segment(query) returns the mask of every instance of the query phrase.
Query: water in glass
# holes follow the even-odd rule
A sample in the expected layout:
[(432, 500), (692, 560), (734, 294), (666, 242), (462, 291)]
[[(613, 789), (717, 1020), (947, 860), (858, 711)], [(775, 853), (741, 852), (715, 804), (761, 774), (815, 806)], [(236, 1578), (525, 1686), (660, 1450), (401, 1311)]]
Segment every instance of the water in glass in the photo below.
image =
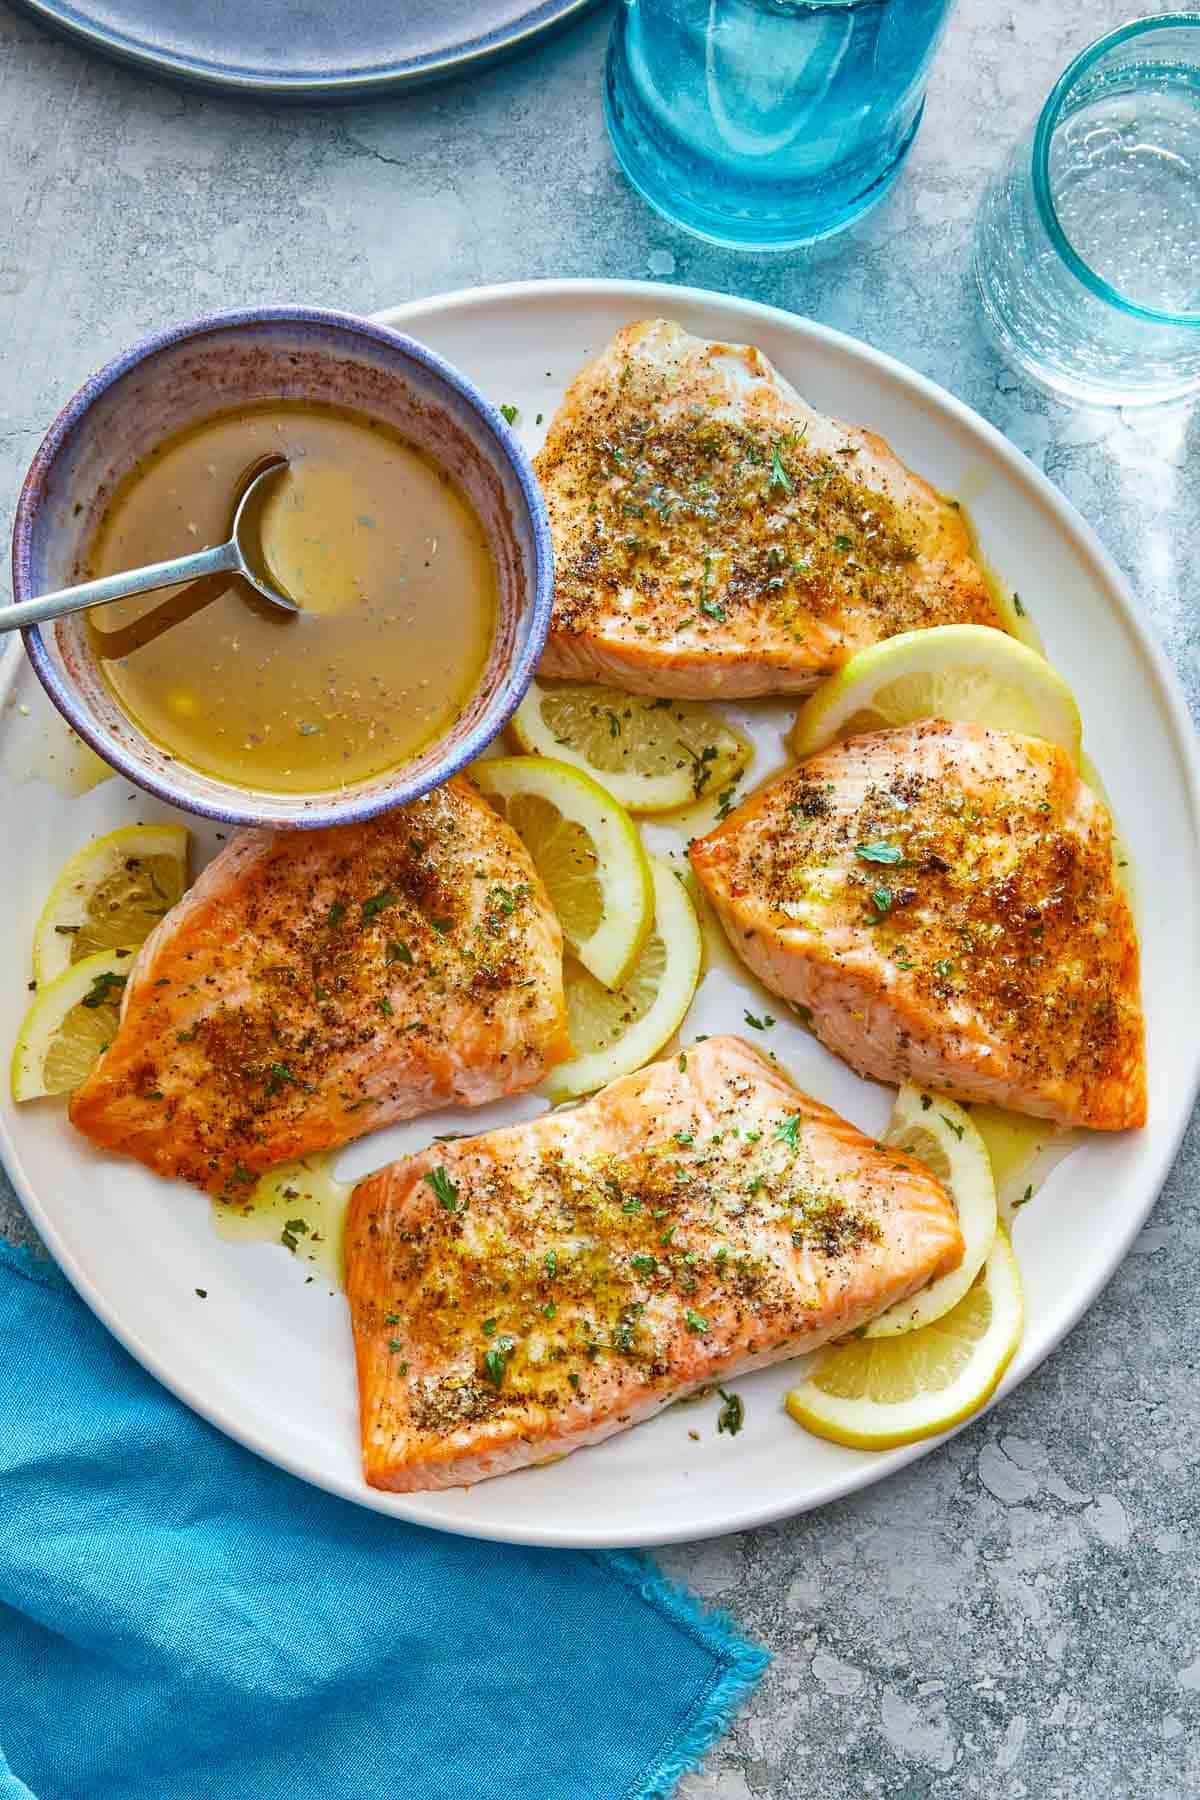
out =
[(929, 66), (953, 0), (623, 0), (614, 23), (606, 76), (606, 112), (615, 150), (627, 175), (650, 203), (676, 222), (713, 241), (745, 248), (786, 248), (836, 233), (881, 198), (899, 169), (919, 126)]
[(1078, 58), (1053, 91), (1033, 132), (1023, 139), (985, 197), (977, 232), (975, 264), (985, 317), (1009, 358), (1042, 384), (1071, 399), (1102, 404), (1134, 404), (1176, 397), (1200, 387), (1200, 14), (1137, 21), (1093, 45)]

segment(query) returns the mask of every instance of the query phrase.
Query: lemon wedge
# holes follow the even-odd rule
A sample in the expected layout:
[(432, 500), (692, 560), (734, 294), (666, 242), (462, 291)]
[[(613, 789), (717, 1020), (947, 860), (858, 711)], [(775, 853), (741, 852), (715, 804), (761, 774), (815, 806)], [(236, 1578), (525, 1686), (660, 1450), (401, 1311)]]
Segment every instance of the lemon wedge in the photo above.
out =
[(704, 703), (639, 697), (598, 685), (569, 683), (543, 684), (533, 681), (510, 726), (523, 752), (564, 761), (594, 778), (631, 813), (657, 813), (682, 808), (706, 793), (719, 794), (740, 773), (752, 757), (752, 746)]
[(125, 826), (89, 843), (63, 866), (34, 929), (33, 974), (40, 987), (58, 978), (70, 966), (105, 949), (136, 947), (142, 943), (162, 916), (179, 900), (187, 884), (189, 833), (185, 827), (171, 824)]
[(680, 1026), (694, 994), (702, 963), (702, 938), (697, 915), (683, 883), (663, 860), (653, 856), (650, 861), (655, 897), (655, 924), (629, 977), (614, 991), (609, 991), (577, 963), (568, 960), (564, 968), (569, 1030), (576, 1055), (554, 1069), (547, 1082), (547, 1092), (556, 1101), (589, 1093), (649, 1062)]
[(473, 765), (472, 776), (483, 793), (516, 830), (530, 852), (559, 919), (567, 947), (604, 988), (617, 989), (634, 969), (654, 920), (654, 890), (649, 864), (636, 828), (626, 812), (602, 787), (576, 767), (542, 757), (487, 758)]
[(136, 953), (128, 949), (102, 951), (71, 965), (64, 973), (39, 990), (22, 1023), (11, 1061), (11, 1092), (18, 1103), (75, 1090), (83, 1082), (116, 1034), (123, 990)]
[(801, 708), (788, 739), (795, 754), (802, 759), (843, 738), (935, 717), (971, 722), (1043, 738), (1062, 746), (1078, 761), (1081, 741), (1080, 717), (1072, 692), (1061, 677), (1039, 653), (999, 630), (965, 623), (900, 634), (857, 653)]
[(856, 1448), (886, 1449), (936, 1435), (963, 1421), (983, 1406), (995, 1390), (1021, 1339), (1023, 1306), (1019, 1273), (1007, 1234), (1000, 1229), (979, 1277), (957, 1305), (935, 1322), (897, 1337), (855, 1338), (825, 1350), (808, 1381), (786, 1395), (786, 1408), (795, 1421), (819, 1436)]
[(893, 1336), (929, 1325), (957, 1305), (970, 1288), (993, 1246), (998, 1218), (994, 1179), (986, 1144), (967, 1113), (953, 1102), (908, 1085), (899, 1091), (883, 1141), (908, 1151), (939, 1179), (954, 1203), (964, 1240), (964, 1255), (960, 1267), (895, 1305), (867, 1325), (867, 1338)]

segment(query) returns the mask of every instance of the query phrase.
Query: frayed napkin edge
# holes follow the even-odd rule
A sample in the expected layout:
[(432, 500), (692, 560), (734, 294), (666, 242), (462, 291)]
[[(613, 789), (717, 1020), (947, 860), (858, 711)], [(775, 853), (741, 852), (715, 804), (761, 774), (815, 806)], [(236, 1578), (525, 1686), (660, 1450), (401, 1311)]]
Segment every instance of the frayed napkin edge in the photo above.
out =
[(707, 1752), (729, 1731), (739, 1710), (749, 1699), (772, 1659), (770, 1651), (747, 1640), (731, 1616), (720, 1609), (705, 1608), (687, 1588), (665, 1577), (648, 1556), (634, 1553), (597, 1551), (587, 1553), (711, 1653), (718, 1664), (687, 1713), (654, 1759), (627, 1790), (621, 1800), (665, 1800), (685, 1776), (698, 1768)]

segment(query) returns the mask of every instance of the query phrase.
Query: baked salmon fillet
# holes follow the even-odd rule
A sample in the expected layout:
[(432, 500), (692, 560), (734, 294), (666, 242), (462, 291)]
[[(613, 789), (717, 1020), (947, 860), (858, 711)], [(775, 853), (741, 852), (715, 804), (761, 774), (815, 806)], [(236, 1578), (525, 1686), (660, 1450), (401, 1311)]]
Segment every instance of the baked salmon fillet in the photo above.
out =
[(516, 834), (465, 781), (455, 780), (408, 806), (362, 824), (299, 832), (246, 831), (226, 847), (151, 934), (130, 969), (116, 1038), (70, 1103), (71, 1122), (96, 1143), (227, 1199), (245, 1198), (259, 1173), (280, 1162), (341, 1144), (383, 1125), (455, 1102), (474, 1106), (531, 1086), (571, 1051), (565, 1023), (561, 931), (533, 865)]
[(1062, 1123), (1117, 1130), (1145, 1123), (1146, 1084), (1137, 938), (1128, 902), (1116, 876), (1110, 817), (1064, 750), (1040, 740), (967, 724), (928, 721), (841, 742), (772, 782), (690, 849), (692, 864), (737, 953), (766, 985), (799, 1008), (821, 1040), (861, 1075), (930, 1087), (968, 1101), (990, 1102)]
[(358, 1368), (364, 1471), (370, 1485), (404, 1491), (468, 1484), (600, 1442), (704, 1384), (805, 1352), (850, 1329), (959, 1263), (963, 1247), (954, 1208), (937, 1180), (905, 1153), (880, 1146), (799, 1090), (778, 1069), (737, 1038), (719, 1036), (615, 1082), (580, 1107), (399, 1160), (356, 1186), (346, 1229), (347, 1280)]
[(754, 347), (703, 341), (664, 319), (630, 324), (577, 376), (563, 399), (535, 465), (548, 505), (555, 556), (555, 599), (541, 675), (599, 680), (651, 697), (733, 697), (808, 691), (860, 649), (896, 633), (958, 621), (1003, 627), (958, 509), (905, 467), (883, 439), (865, 429), (841, 424), (814, 411)]

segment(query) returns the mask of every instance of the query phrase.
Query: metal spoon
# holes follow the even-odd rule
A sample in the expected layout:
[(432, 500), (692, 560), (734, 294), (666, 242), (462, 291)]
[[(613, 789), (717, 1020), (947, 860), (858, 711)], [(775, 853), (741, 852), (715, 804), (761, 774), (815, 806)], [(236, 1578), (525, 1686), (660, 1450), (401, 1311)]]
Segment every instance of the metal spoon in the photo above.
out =
[(0, 632), (36, 625), (91, 606), (220, 573), (240, 574), (265, 600), (293, 615), (302, 609), (281, 589), (266, 562), (261, 541), (261, 516), (271, 488), (288, 466), (287, 458), (277, 458), (259, 471), (245, 487), (234, 513), (232, 535), (226, 543), (193, 554), (124, 571), (0, 608)]

